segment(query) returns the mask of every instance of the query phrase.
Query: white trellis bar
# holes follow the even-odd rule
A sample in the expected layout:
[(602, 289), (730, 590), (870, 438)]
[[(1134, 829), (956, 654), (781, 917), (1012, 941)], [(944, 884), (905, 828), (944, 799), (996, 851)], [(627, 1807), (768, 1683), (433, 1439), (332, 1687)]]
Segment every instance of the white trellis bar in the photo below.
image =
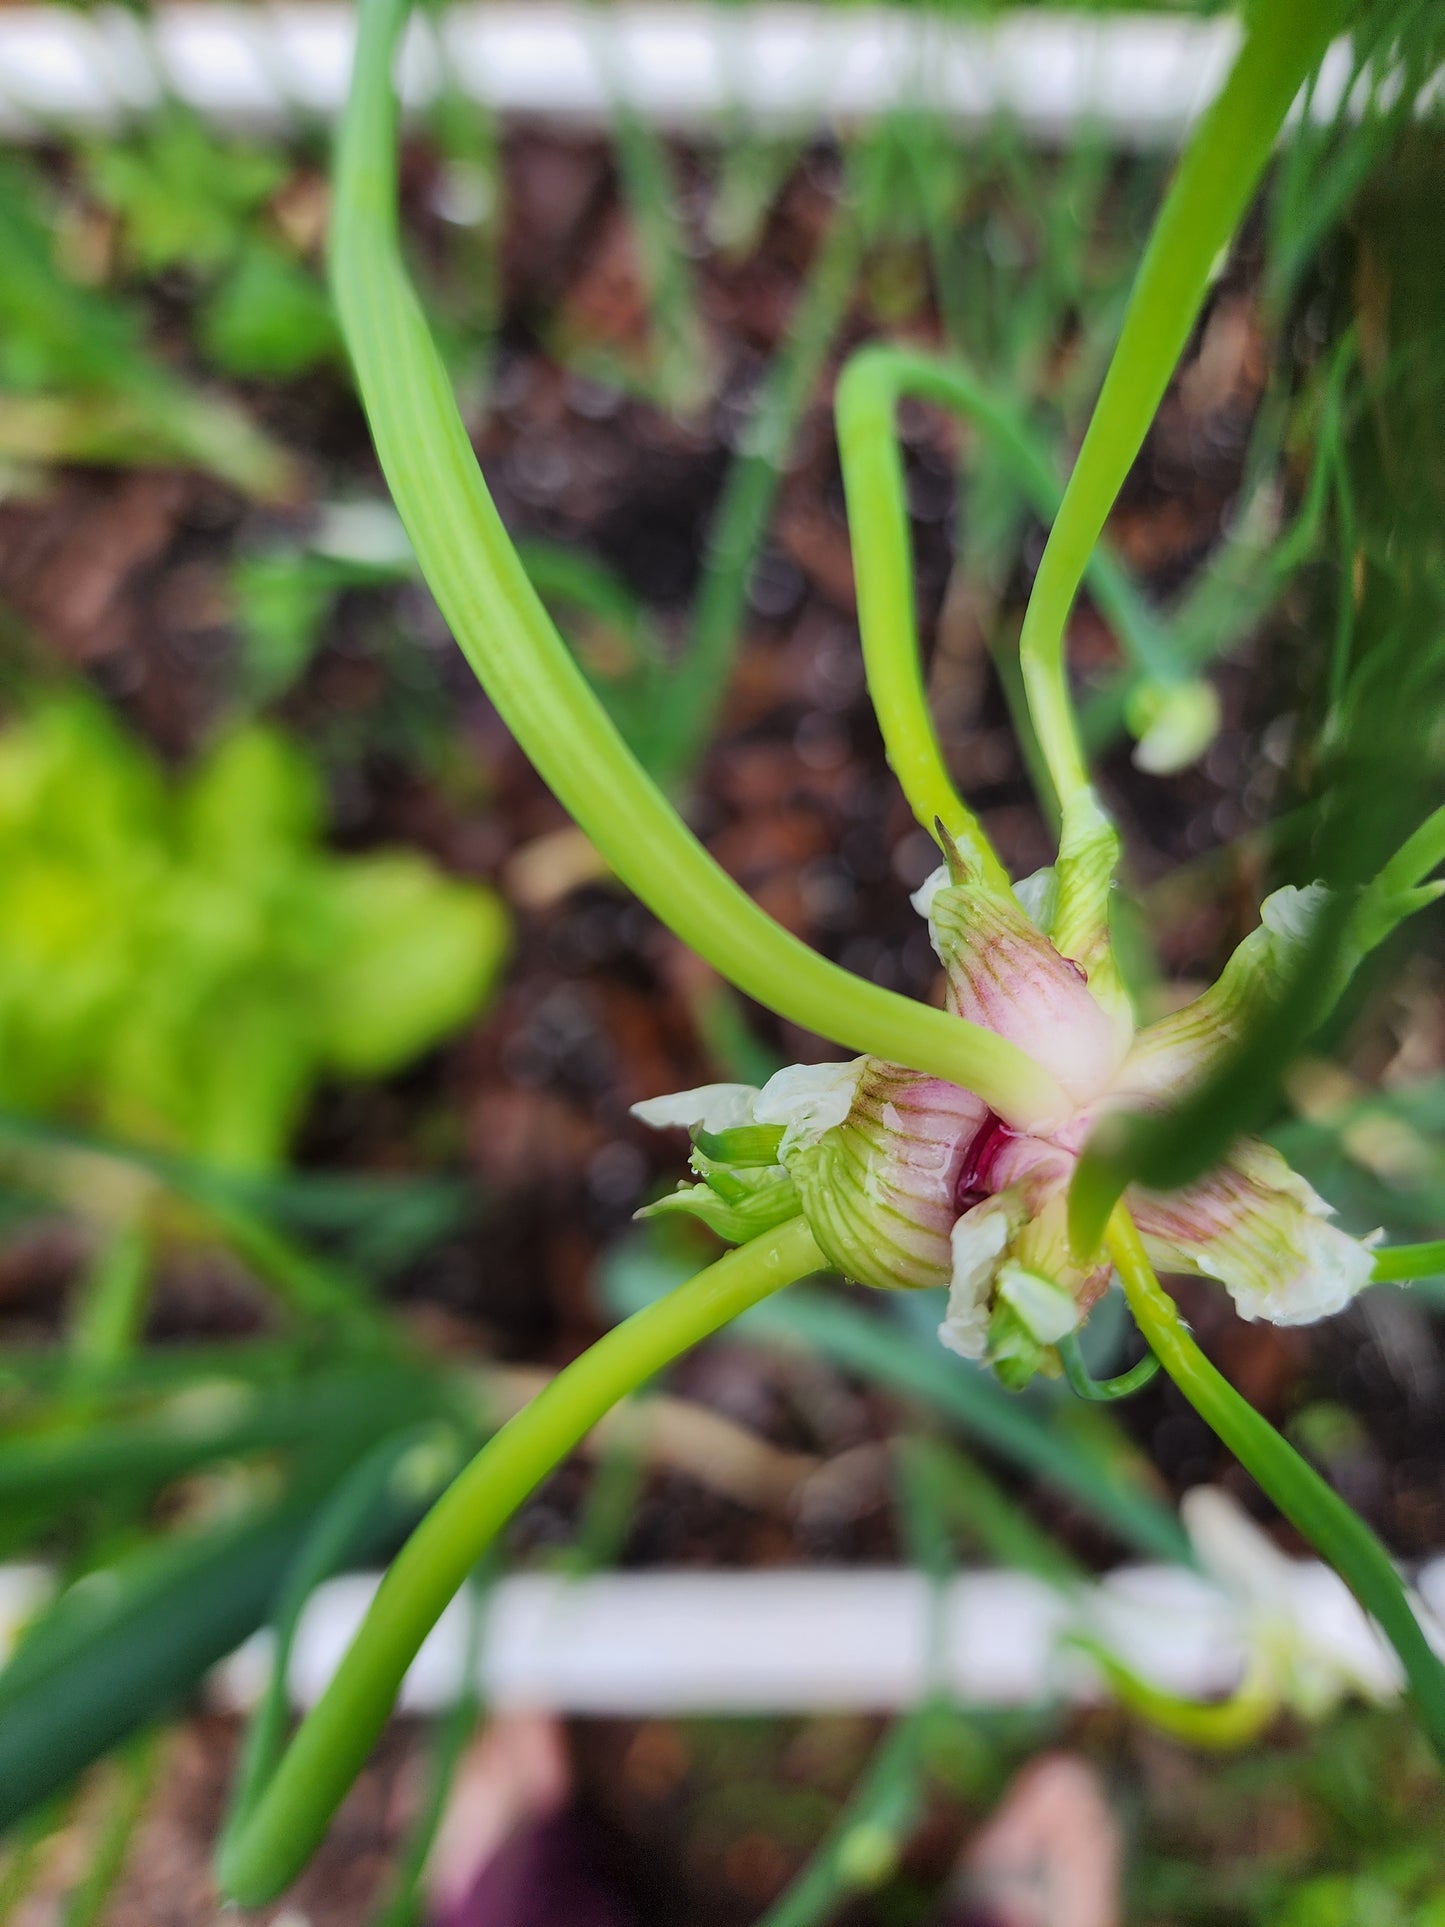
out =
[[(401, 73), (406, 97), (415, 106), (434, 93), (441, 61), (461, 91), (497, 111), (582, 123), (604, 122), (622, 105), (667, 126), (696, 131), (741, 121), (762, 129), (848, 124), (899, 105), (935, 109), (965, 131), (1006, 115), (1035, 140), (1062, 140), (1090, 126), (1118, 147), (1171, 149), (1223, 80), (1237, 36), (1232, 19), (1026, 11), (985, 21), (941, 20), (926, 10), (806, 5), (525, 4), (459, 6), (434, 27), (414, 20)], [(203, 4), (179, 0), (143, 20), (120, 6), (0, 8), (0, 138), (33, 138), (58, 128), (112, 126), (149, 113), (168, 94), (222, 124), (259, 129), (336, 115), (345, 94), (354, 28), (353, 8), (343, 4)], [(1341, 43), (1332, 50), (1314, 100), (1320, 115), (1335, 112), (1351, 66)]]
[[(1336, 1575), (1320, 1563), (1283, 1561), (1284, 1580), (1267, 1614), (1184, 1568), (1130, 1566), (1068, 1594), (1026, 1574), (996, 1570), (961, 1574), (936, 1589), (916, 1571), (887, 1569), (609, 1574), (580, 1579), (518, 1574), (498, 1581), (484, 1603), (477, 1683), (488, 1705), (542, 1707), (575, 1714), (678, 1714), (903, 1709), (936, 1686), (967, 1706), (1020, 1706), (1055, 1698), (1086, 1703), (1108, 1696), (1097, 1672), (1072, 1644), (1072, 1635), (1090, 1633), (1153, 1684), (1186, 1698), (1212, 1698), (1236, 1685), (1261, 1642), (1283, 1643), (1369, 1699), (1389, 1699), (1399, 1691), (1399, 1667)], [(326, 1583), (310, 1598), (299, 1627), (288, 1682), (294, 1704), (312, 1705), (331, 1676), (380, 1582), (361, 1573)], [(461, 1687), (471, 1632), (466, 1603), (454, 1601), (412, 1664), (400, 1701), (403, 1711), (431, 1714), (454, 1701)], [(255, 1700), (269, 1669), (268, 1637), (262, 1633), (212, 1676), (219, 1702), (242, 1707)], [(1445, 1560), (1420, 1574), (1421, 1595), (1437, 1610), (1445, 1593)]]
[[(1285, 1655), (1358, 1696), (1387, 1701), (1400, 1691), (1399, 1666), (1335, 1573), (1319, 1562), (1278, 1560), (1264, 1601), (1182, 1567), (1129, 1566), (1065, 1592), (1031, 1575), (1000, 1570), (964, 1571), (937, 1588), (916, 1571), (892, 1568), (607, 1574), (578, 1579), (541, 1574), (504, 1576), (485, 1596), (478, 1630), (465, 1600), (453, 1601), (407, 1673), (401, 1710), (430, 1715), (455, 1702), (465, 1682), (468, 1651), (478, 1652), (475, 1684), (491, 1706), (545, 1708), (578, 1715), (669, 1715), (904, 1710), (934, 1688), (977, 1708), (1107, 1699), (1104, 1681), (1074, 1643), (1084, 1633), (1124, 1658), (1140, 1678), (1187, 1699), (1226, 1695), (1263, 1655)], [(287, 1680), (297, 1707), (316, 1703), (379, 1586), (379, 1574), (359, 1573), (330, 1580), (313, 1592), (300, 1621)], [(26, 1621), (49, 1599), (55, 1577), (39, 1565), (0, 1566), (0, 1664)], [(259, 1633), (211, 1674), (212, 1701), (232, 1710), (253, 1704), (270, 1670), (269, 1634)], [(1433, 1641), (1445, 1652), (1445, 1560), (1442, 1556), (1419, 1570), (1415, 1585)]]

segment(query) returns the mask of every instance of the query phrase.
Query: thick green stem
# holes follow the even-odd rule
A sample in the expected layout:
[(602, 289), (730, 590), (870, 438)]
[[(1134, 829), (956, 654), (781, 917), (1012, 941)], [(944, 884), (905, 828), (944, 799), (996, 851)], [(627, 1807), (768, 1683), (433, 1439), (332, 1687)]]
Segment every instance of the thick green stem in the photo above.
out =
[[(943, 372), (922, 358), (876, 346), (853, 357), (839, 382), (834, 406), (855, 570), (859, 626), (868, 685), (890, 765), (917, 820), (932, 835), (939, 824), (997, 887), (1007, 891), (1010, 881), (977, 819), (961, 799), (948, 772), (930, 715), (918, 638), (903, 466), (894, 421), (900, 394), (924, 392), (927, 377)], [(964, 377), (965, 409), (976, 396)], [(959, 407), (957, 395), (950, 392), (944, 405)]]
[(1388, 1246), (1377, 1252), (1373, 1272), (1374, 1281), (1404, 1283), (1445, 1274), (1445, 1239), (1419, 1243)]
[(1445, 1763), (1445, 1670), (1426, 1639), (1388, 1554), (1371, 1530), (1201, 1353), (1158, 1280), (1127, 1209), (1119, 1205), (1109, 1222), (1108, 1247), (1139, 1328), (1168, 1375), (1289, 1521), (1337, 1571), (1396, 1651), (1418, 1714), (1436, 1754)]
[(866, 983), (829, 963), (766, 916), (707, 854), (621, 740), (543, 609), (487, 491), (399, 251), (396, 212), (396, 104), (389, 70), (408, 0), (362, 0), (355, 74), (337, 157), (333, 273), (337, 305), (381, 462), (425, 577), (460, 644), (518, 742), (615, 872), (690, 946), (741, 989), (797, 1023), (852, 1048), (941, 1076), (974, 1090), (1012, 1123), (1056, 1118), (1065, 1107), (1052, 1076), (999, 1036)]
[[(917, 819), (931, 834), (939, 821), (954, 841), (973, 851), (996, 886), (1008, 888), (1008, 879), (977, 820), (959, 797), (946, 768), (929, 713), (918, 637), (903, 466), (896, 425), (897, 404), (905, 397), (928, 401), (976, 425), (1042, 519), (1050, 522), (1060, 509), (1064, 488), (1031, 426), (1010, 402), (958, 361), (944, 362), (914, 350), (878, 343), (854, 354), (837, 385), (836, 419), (857, 585), (859, 624), (869, 688), (891, 765)], [(1092, 590), (1134, 659), (1160, 682), (1174, 679), (1173, 663), (1135, 587), (1114, 557), (1101, 548), (1089, 562)]]
[(611, 1408), (683, 1353), (783, 1286), (827, 1265), (801, 1217), (725, 1256), (673, 1292), (613, 1329), (558, 1376), (488, 1442), (448, 1489), (400, 1552), (330, 1685), (300, 1728), (264, 1794), (220, 1854), (219, 1880), (227, 1896), (243, 1906), (261, 1905), (282, 1890), (304, 1865), (382, 1730), (408, 1666), (441, 1613), (518, 1507)]
[(1248, 204), (1288, 109), (1324, 50), (1343, 10), (1336, 0), (1257, 0), (1248, 15), (1245, 39), (1225, 86), (1192, 136), (1154, 230), (1129, 301), (1115, 353), (1042, 559), (1021, 634), (1020, 649), (1030, 705), (1042, 749), (1067, 817), (1070, 797), (1087, 790), (1088, 776), (1067, 686), (1063, 647), (1066, 622), (1090, 555), (1177, 364), (1218, 261)]

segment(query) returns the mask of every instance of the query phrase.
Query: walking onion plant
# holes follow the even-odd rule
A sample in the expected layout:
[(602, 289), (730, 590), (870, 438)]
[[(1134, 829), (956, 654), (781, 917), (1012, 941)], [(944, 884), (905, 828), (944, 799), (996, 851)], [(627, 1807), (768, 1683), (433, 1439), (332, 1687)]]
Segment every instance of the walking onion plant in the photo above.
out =
[(336, 1676), (281, 1758), (254, 1756), (219, 1859), (222, 1886), (244, 1905), (268, 1900), (302, 1867), (379, 1734), (417, 1647), (513, 1512), (611, 1406), (749, 1307), (822, 1268), (877, 1287), (950, 1286), (944, 1340), (1015, 1383), (1061, 1366), (1087, 1391), (1072, 1336), (1114, 1275), (1156, 1360), (1298, 1529), (1337, 1568), (1395, 1647), (1422, 1724), (1445, 1759), (1445, 1677), (1385, 1551), (1368, 1529), (1203, 1356), (1156, 1277), (1155, 1262), (1220, 1278), (1245, 1316), (1299, 1323), (1337, 1309), (1372, 1278), (1416, 1270), (1407, 1248), (1380, 1255), (1327, 1222), (1329, 1209), (1275, 1151), (1239, 1133), (1259, 1119), (1259, 1078), (1241, 1074), (1241, 1050), (1268, 1032), (1282, 1049), (1323, 1017), (1353, 967), (1397, 922), (1445, 888), (1426, 881), (1445, 853), (1445, 812), (1439, 812), (1362, 888), (1279, 892), (1212, 991), (1138, 1034), (1110, 939), (1109, 903), (1120, 842), (1090, 779), (1066, 680), (1065, 623), (1108, 516), (1289, 108), (1338, 24), (1337, 9), (1307, 0), (1255, 0), (1228, 81), (1190, 140), (1141, 264), (1112, 363), (1044, 551), (1020, 641), (1023, 686), (1062, 823), (1055, 869), (1016, 887), (948, 775), (927, 711), (914, 621), (908, 536), (891, 412), (903, 387), (972, 407), (946, 374), (874, 349), (854, 363), (840, 387), (839, 416), (867, 675), (891, 764), (919, 821), (938, 836), (946, 864), (918, 897), (947, 973), (947, 1009), (929, 1009), (848, 975), (777, 926), (720, 870), (624, 745), (543, 609), (484, 484), (400, 254), (393, 64), (409, 0), (362, 0), (354, 82), (338, 148), (333, 266), (337, 305), (382, 464), (422, 568), (452, 631), (519, 743), (614, 871), (676, 934), (747, 995), (858, 1054), (848, 1063), (785, 1069), (765, 1087), (713, 1086), (639, 1107), (647, 1121), (690, 1128), (699, 1178), (660, 1207), (695, 1211), (737, 1247), (608, 1333), (497, 1434), (448, 1488), (396, 1559)]

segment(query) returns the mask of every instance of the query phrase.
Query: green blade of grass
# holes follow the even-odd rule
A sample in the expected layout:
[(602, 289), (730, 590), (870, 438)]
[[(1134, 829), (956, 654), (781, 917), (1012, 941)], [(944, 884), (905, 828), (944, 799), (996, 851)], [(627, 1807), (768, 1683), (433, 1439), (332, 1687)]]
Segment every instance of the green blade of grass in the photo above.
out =
[(402, 1364), (376, 1369), (344, 1369), (243, 1395), (238, 1402), (235, 1384), (216, 1386), (212, 1414), (206, 1414), (202, 1386), (171, 1414), (118, 1423), (97, 1423), (81, 1434), (46, 1432), (0, 1440), (0, 1501), (7, 1505), (42, 1502), (57, 1510), (90, 1503), (98, 1492), (130, 1488), (153, 1489), (209, 1463), (313, 1446), (346, 1447), (374, 1434), (378, 1425), (438, 1416), (445, 1404), (440, 1381), (418, 1368)]
[[(166, 1715), (212, 1665), (236, 1648), (265, 1618), (276, 1590), (332, 1481), (298, 1487), (280, 1502), (147, 1555), (138, 1571), (91, 1588), (86, 1604), (62, 1615), (50, 1632), (43, 1620), (0, 1676), (0, 1828), (9, 1827), (135, 1730)], [(377, 1557), (394, 1546), (419, 1509), (414, 1500), (373, 1516), (348, 1550), (353, 1558)]]
[(798, 1877), (764, 1915), (759, 1927), (819, 1927), (850, 1897), (880, 1886), (895, 1870), (910, 1831), (917, 1821), (927, 1778), (923, 1755), (924, 1728), (930, 1709), (922, 1708), (897, 1721), (875, 1752), (830, 1834)]

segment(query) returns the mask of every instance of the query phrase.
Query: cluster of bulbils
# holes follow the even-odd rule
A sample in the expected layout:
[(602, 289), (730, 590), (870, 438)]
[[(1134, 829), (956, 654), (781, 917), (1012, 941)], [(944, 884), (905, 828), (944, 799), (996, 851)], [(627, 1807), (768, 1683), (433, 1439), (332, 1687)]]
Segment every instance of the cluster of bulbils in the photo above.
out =
[[(1282, 889), (1263, 903), (1261, 924), (1237, 949), (1219, 980), (1190, 1004), (1139, 1030), (1108, 958), (1087, 970), (1050, 941), (1058, 889), (1049, 870), (1003, 891), (950, 846), (949, 859), (914, 896), (945, 972), (947, 1008), (1013, 1042), (1054, 1075), (1066, 1108), (1041, 1122), (1009, 1123), (963, 1087), (873, 1058), (784, 1068), (763, 1087), (719, 1083), (635, 1105), (645, 1124), (689, 1129), (696, 1184), (683, 1185), (648, 1211), (693, 1213), (729, 1241), (742, 1243), (801, 1212), (828, 1261), (853, 1281), (882, 1288), (948, 1286), (941, 1340), (964, 1357), (987, 1360), (1009, 1384), (1058, 1367), (1054, 1348), (1081, 1324), (1110, 1281), (1107, 1260), (1080, 1263), (1069, 1247), (1066, 1197), (1076, 1161), (1096, 1124), (1111, 1111), (1160, 1109), (1196, 1084), (1295, 965), (1326, 894), (1320, 886)], [(1372, 1276), (1371, 1248), (1329, 1223), (1330, 1208), (1269, 1144), (1245, 1137), (1208, 1175), (1169, 1195), (1131, 1187), (1125, 1198), (1151, 1257), (1161, 1270), (1210, 1276), (1225, 1284), (1242, 1316), (1293, 1325), (1337, 1312)]]

